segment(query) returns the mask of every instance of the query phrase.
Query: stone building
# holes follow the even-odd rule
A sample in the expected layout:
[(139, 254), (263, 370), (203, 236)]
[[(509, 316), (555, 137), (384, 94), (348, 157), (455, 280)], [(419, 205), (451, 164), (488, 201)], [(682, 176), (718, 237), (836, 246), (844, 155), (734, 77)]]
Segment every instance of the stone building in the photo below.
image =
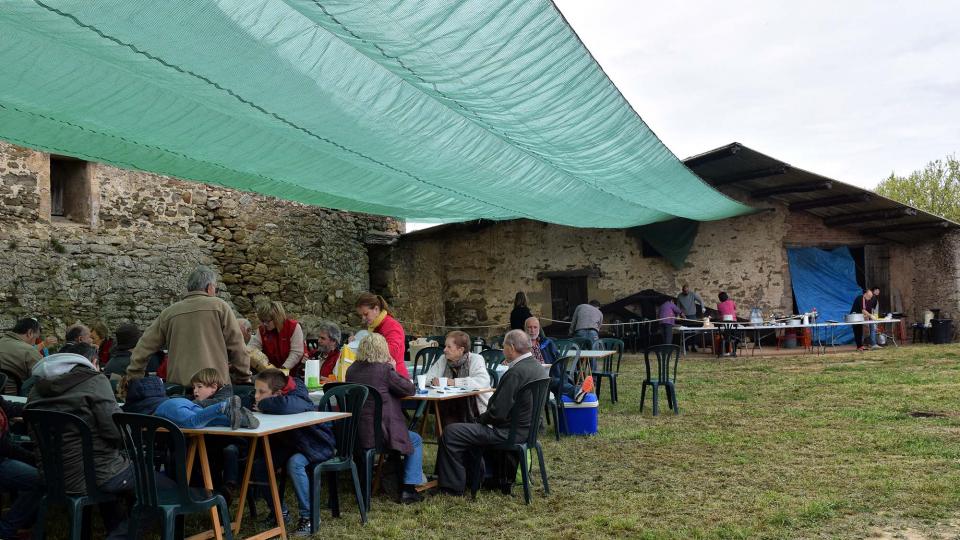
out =
[(0, 261), (4, 270), (0, 276), (0, 324), (7, 328), (17, 317), (39, 315), (47, 328), (59, 331), (76, 321), (103, 320), (111, 328), (128, 319), (144, 326), (184, 292), (185, 276), (198, 262), (211, 265), (222, 274), (221, 295), (246, 316), (252, 315), (252, 300), (261, 294), (282, 301), (291, 315), (302, 320), (307, 330), (321, 317), (357, 325), (352, 303), (359, 292), (369, 288), (367, 244), (397, 235), (401, 224), (388, 218), (323, 209), (262, 196), (33, 151), (0, 141)]
[[(686, 160), (686, 164), (717, 189), (758, 209), (755, 214), (700, 224), (685, 260), (677, 269), (644, 240), (644, 229), (580, 229), (523, 220), (445, 225), (404, 235), (395, 246), (376, 250), (372, 285), (383, 292), (407, 320), (440, 325), (496, 326), (507, 321), (515, 292), (526, 291), (533, 312), (547, 318), (562, 320), (577, 303), (594, 298), (605, 304), (649, 288), (673, 295), (687, 282), (712, 304), (720, 290), (726, 290), (747, 314), (754, 305), (769, 313), (794, 314), (794, 301), (786, 249), (793, 247), (849, 247), (857, 266), (859, 283), (882, 286), (881, 305), (900, 309), (914, 321), (929, 307), (941, 307), (944, 316), (960, 313), (960, 239), (956, 224), (862, 190), (794, 167), (735, 143)], [(478, 328), (478, 334), (499, 334), (503, 329)], [(412, 328), (417, 333), (432, 333), (428, 327)]]

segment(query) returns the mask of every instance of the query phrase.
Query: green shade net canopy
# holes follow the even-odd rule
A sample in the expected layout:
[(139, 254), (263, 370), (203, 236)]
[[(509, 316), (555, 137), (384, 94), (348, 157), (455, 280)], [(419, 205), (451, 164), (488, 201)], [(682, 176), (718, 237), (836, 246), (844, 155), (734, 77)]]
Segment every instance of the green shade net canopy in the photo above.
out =
[(366, 2), (271, 0), (4, 0), (0, 8), (0, 139), (51, 152), (329, 207), (424, 221), (526, 218), (581, 227), (628, 227), (680, 217), (712, 221), (745, 213), (751, 209), (716, 192), (694, 175), (664, 146), (618, 92), (549, 0), (403, 0)]

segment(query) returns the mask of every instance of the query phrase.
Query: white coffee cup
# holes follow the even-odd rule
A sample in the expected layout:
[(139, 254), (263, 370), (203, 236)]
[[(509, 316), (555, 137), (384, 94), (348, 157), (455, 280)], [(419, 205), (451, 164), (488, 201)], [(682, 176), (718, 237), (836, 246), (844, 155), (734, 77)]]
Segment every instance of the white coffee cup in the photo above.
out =
[(418, 387), (422, 389), (426, 388), (427, 382), (427, 376), (425, 375), (417, 375), (417, 379)]
[(447, 378), (445, 377), (438, 377), (439, 387), (443, 388), (447, 386)]

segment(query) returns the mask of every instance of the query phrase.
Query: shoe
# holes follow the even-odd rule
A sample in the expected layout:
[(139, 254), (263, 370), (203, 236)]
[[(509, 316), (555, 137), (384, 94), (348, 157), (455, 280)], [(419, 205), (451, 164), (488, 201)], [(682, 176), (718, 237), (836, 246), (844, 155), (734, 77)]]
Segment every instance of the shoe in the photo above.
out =
[(239, 396), (232, 396), (227, 402), (224, 413), (230, 420), (230, 428), (233, 430), (239, 429), (241, 422), (241, 408), (242, 410), (241, 399)]
[(582, 386), (577, 389), (574, 399), (574, 402), (578, 404), (582, 403), (586, 396), (587, 392), (584, 391)]
[(871, 345), (870, 349), (873, 350), (877, 350), (883, 348), (879, 345), (873, 344), (875, 345)]
[(241, 406), (239, 409), (240, 421), (240, 428), (255, 429), (259, 427), (260, 423), (258, 418), (253, 413), (253, 412), (246, 408)]
[(311, 534), (311, 526), (310, 519), (302, 517), (298, 520), (297, 524), (288, 531), (289, 536), (296, 537), (309, 537)]
[(859, 352), (864, 352), (865, 350), (863, 346), (860, 346), (859, 348), (858, 346), (856, 350)]
[(415, 488), (410, 488), (404, 487), (401, 493), (400, 503), (405, 505), (410, 504), (415, 504), (420, 502), (423, 500), (423, 496), (417, 492)]

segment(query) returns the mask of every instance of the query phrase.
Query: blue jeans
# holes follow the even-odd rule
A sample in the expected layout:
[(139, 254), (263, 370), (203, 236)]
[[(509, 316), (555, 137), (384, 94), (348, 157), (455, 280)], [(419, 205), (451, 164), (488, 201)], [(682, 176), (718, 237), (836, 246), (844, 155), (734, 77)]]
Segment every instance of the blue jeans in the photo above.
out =
[(286, 467), (298, 502), (299, 510), (299, 515), (301, 519), (311, 519), (310, 500), (310, 480), (308, 472), (308, 468), (312, 469), (310, 463), (304, 455), (300, 453), (295, 453), (288, 459)]
[(35, 520), (37, 507), (42, 496), (42, 492), (38, 489), (40, 485), (40, 477), (37, 469), (29, 464), (13, 459), (6, 458), (0, 461), (0, 491), (18, 491), (18, 496), (9, 509), (3, 513), (0, 523), (0, 538), (10, 538), (15, 537), (18, 530), (30, 526)]
[(206, 407), (202, 407), (184, 398), (171, 398), (161, 403), (157, 408), (154, 414), (172, 421), (182, 428), (201, 428), (207, 426), (230, 426), (230, 419), (222, 412), (228, 402), (222, 402)]
[(870, 333), (871, 345), (878, 345), (877, 338), (877, 325), (875, 324), (871, 324), (869, 325), (870, 329)]
[(412, 431), (407, 431), (413, 448), (413, 452), (405, 456), (403, 464), (404, 484), (413, 485), (420, 485), (423, 478), (422, 466), (423, 454), (423, 443), (420, 435)]

